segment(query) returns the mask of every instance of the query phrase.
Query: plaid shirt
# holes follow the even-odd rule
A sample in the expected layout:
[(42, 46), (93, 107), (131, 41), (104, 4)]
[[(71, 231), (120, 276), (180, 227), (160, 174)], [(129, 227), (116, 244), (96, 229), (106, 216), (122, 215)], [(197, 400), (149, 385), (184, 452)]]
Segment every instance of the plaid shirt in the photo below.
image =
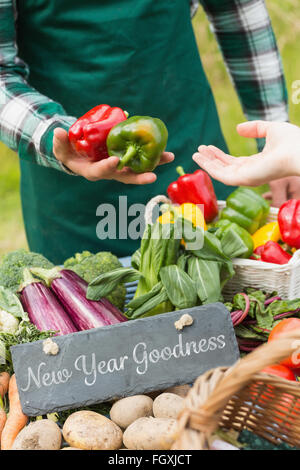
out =
[[(281, 62), (270, 20), (264, 0), (201, 0), (202, 5), (210, 21), (221, 49), (226, 65), (235, 86), (245, 114), (249, 120), (258, 119), (284, 121), (288, 120), (286, 90)], [(15, 23), (17, 15), (16, 0), (0, 0), (0, 140), (13, 150), (17, 151), (20, 157), (47, 167), (69, 172), (54, 156), (52, 148), (53, 130), (57, 127), (68, 128), (77, 118), (67, 115), (62, 106), (32, 88), (27, 81), (29, 70), (27, 65), (17, 57)], [(194, 14), (198, 6), (198, 0), (191, 0), (191, 14)]]

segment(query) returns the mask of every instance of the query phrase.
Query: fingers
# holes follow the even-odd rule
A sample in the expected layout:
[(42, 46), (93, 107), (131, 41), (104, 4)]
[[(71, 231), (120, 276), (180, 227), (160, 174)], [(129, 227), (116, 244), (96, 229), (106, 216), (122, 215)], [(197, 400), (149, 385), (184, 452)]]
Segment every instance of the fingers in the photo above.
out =
[(238, 124), (237, 127), (237, 131), (240, 135), (244, 137), (255, 138), (261, 138), (266, 137), (267, 131), (272, 123), (267, 121), (262, 121), (259, 120), (255, 121), (250, 121)]
[(231, 166), (226, 167), (226, 164), (220, 160), (216, 159), (207, 149), (203, 149), (201, 153), (195, 153), (192, 158), (195, 162), (214, 178), (226, 184), (234, 184), (227, 171)]
[(201, 153), (205, 150), (208, 155), (208, 153), (211, 155), (224, 163), (228, 164), (233, 162), (236, 163), (236, 157), (227, 154), (220, 149), (212, 145), (206, 146), (203, 145), (198, 148), (199, 153)]
[(68, 132), (61, 128), (56, 128), (54, 131), (53, 146), (53, 150), (56, 157), (59, 160), (63, 163), (65, 163), (66, 158), (71, 149), (71, 148), (68, 137)]
[(130, 170), (125, 169), (115, 174), (114, 177), (117, 181), (127, 184), (131, 184), (140, 185), (150, 184), (156, 181), (157, 177), (154, 173), (149, 172), (140, 174), (135, 173)]
[(164, 152), (161, 157), (159, 164), (160, 165), (161, 165), (172, 162), (173, 161), (175, 157), (173, 153), (169, 152)]
[(272, 206), (276, 207), (280, 207), (288, 198), (288, 184), (287, 180), (284, 178), (280, 180), (276, 180), (269, 183), (270, 185), (271, 192)]
[(117, 172), (117, 166), (119, 162), (119, 157), (110, 157), (103, 160), (95, 162), (91, 162), (84, 159), (84, 161), (80, 160), (73, 163), (79, 170), (84, 165), (85, 169), (83, 174), (80, 174), (90, 181), (96, 181), (102, 179), (109, 179), (107, 180), (113, 179), (113, 175)]

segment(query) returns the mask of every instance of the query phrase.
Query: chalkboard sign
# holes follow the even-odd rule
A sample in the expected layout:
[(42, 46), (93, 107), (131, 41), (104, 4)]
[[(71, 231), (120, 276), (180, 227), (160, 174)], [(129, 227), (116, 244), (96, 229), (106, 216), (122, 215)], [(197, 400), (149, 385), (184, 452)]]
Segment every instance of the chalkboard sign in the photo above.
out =
[[(223, 304), (216, 303), (123, 323), (52, 338), (58, 347), (58, 353), (54, 355), (45, 354), (43, 341), (18, 345), (11, 348), (13, 363), (22, 406), (24, 413), (30, 416), (37, 416), (56, 411), (81, 407), (105, 401), (117, 397), (121, 397), (165, 389), (170, 386), (191, 383), (206, 370), (219, 366), (229, 366), (235, 363), (240, 356), (229, 312)], [(173, 324), (180, 319), (183, 314), (190, 314), (194, 323), (179, 330)]]

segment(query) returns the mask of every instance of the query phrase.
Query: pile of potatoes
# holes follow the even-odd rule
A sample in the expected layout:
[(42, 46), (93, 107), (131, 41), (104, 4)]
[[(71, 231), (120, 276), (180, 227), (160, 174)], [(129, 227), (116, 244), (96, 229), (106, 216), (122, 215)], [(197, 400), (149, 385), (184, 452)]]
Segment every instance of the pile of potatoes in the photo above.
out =
[(162, 393), (156, 393), (148, 395), (136, 395), (115, 401), (110, 412), (110, 419), (98, 413), (91, 411), (78, 411), (70, 415), (65, 422), (62, 431), (55, 422), (47, 419), (32, 422), (19, 433), (13, 445), (13, 450), (60, 450), (62, 445), (62, 437), (69, 447), (65, 447), (61, 450), (112, 450), (123, 449), (146, 450), (165, 450), (170, 449), (174, 439), (177, 427), (176, 420), (183, 406), (184, 398), (190, 389), (188, 385), (184, 386), (173, 387)]

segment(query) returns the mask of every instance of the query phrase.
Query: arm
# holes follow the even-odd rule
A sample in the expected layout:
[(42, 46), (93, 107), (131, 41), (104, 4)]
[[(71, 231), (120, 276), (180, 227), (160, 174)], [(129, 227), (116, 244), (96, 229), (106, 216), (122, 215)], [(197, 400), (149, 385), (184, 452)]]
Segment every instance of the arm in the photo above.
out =
[[(288, 121), (287, 101), (287, 94), (281, 61), (271, 23), (264, 0), (228, 0), (224, 1), (214, 0), (200, 0), (211, 23), (222, 52), (228, 70), (237, 91), (244, 112), (248, 120)], [(259, 141), (259, 148), (263, 148), (263, 141)]]
[[(67, 131), (71, 124), (75, 122), (76, 118), (67, 116), (62, 106), (43, 95), (29, 85), (27, 81), (28, 75), (28, 66), (17, 57), (17, 52), (15, 28), (16, 0), (0, 0), (0, 141), (4, 142), (7, 146), (18, 153), (20, 157), (44, 166), (54, 168), (72, 174), (78, 174), (92, 181), (103, 179), (114, 179), (127, 184), (145, 184), (154, 182), (157, 178), (154, 173), (135, 174), (127, 168), (120, 171), (116, 169), (119, 159), (115, 157), (98, 162), (91, 162), (74, 152), (69, 143)], [(171, 162), (174, 157), (172, 153), (166, 152), (162, 156), (160, 164)]]
[(1, 26), (0, 37), (0, 140), (10, 148), (18, 153), (20, 157), (37, 163), (44, 166), (55, 168), (62, 171), (68, 171), (55, 157), (52, 148), (54, 128), (60, 127), (67, 129), (77, 118), (67, 116), (62, 106), (39, 93), (27, 84), (28, 66), (17, 57), (17, 48), (15, 40), (15, 0), (0, 1), (0, 22)]
[[(226, 65), (236, 89), (245, 115), (249, 120), (288, 121), (287, 94), (281, 61), (271, 23), (264, 0), (200, 0), (211, 22), (222, 52)], [(270, 182), (271, 192), (264, 196), (273, 200), (273, 205), (278, 207), (290, 197), (300, 198), (300, 177), (288, 178), (281, 178)], [(257, 138), (258, 150), (263, 150), (264, 138)]]

